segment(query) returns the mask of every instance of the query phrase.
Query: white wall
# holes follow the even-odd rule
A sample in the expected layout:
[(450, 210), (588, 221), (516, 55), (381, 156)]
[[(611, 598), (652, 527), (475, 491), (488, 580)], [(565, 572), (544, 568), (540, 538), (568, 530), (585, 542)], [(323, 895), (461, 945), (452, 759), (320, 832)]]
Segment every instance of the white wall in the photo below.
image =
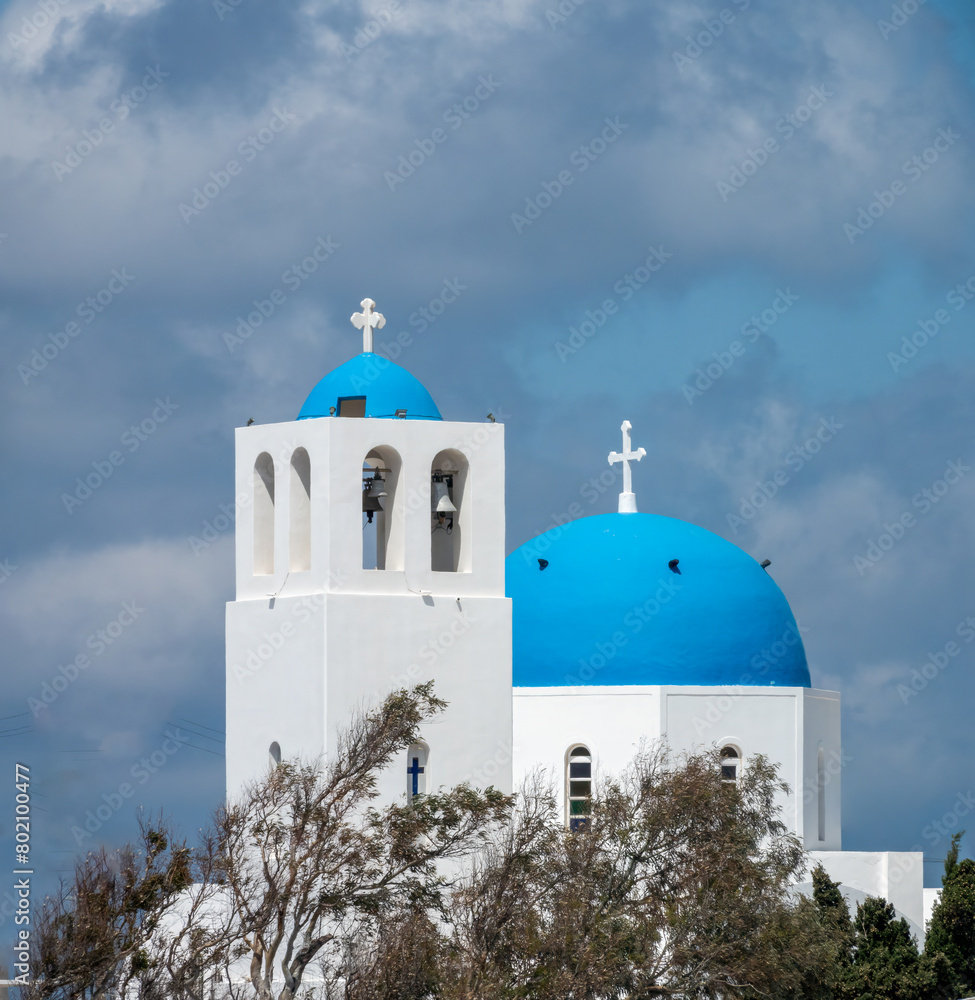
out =
[[(452, 597), (479, 594), (504, 594), (504, 435), (503, 424), (361, 418), (321, 418), (236, 429), (236, 561), (237, 599), (328, 592), (397, 594), (423, 590)], [(362, 569), (362, 467), (365, 456), (375, 448), (394, 448), (403, 463), (397, 487), (405, 544), (403, 569), (379, 571)], [(431, 571), (430, 472), (433, 459), (446, 449), (463, 453), (470, 465), (457, 529), (471, 542), (470, 572), (444, 573)], [(298, 446), (308, 451), (311, 469), (311, 570), (289, 572), (290, 461)], [(267, 451), (275, 467), (275, 553), (273, 574), (254, 575), (253, 469), (257, 457)]]
[[(392, 689), (434, 680), (436, 694), (449, 702), (447, 710), (424, 727), (423, 737), (430, 747), (429, 788), (465, 782), (511, 789), (511, 611), (504, 593), (504, 442), (502, 425), (380, 419), (320, 418), (237, 429), (237, 598), (227, 609), (227, 785), (230, 796), (268, 767), (268, 746), (277, 740), (284, 756), (314, 757), (331, 749), (353, 712), (373, 707)], [(383, 503), (403, 542), (398, 569), (362, 569), (362, 463), (367, 454), (378, 447), (400, 456), (396, 488)], [(445, 449), (462, 454), (469, 464), (455, 530), (461, 533), (469, 555), (460, 573), (431, 570), (430, 464)], [(311, 470), (311, 569), (289, 572), (290, 460), (296, 447), (307, 449)], [(253, 495), (253, 465), (263, 451), (271, 455), (275, 465), (274, 571), (266, 575), (254, 575), (254, 519), (251, 504), (240, 501)], [(406, 790), (406, 753), (381, 781), (380, 792), (385, 799), (401, 799)]]
[(591, 750), (598, 769), (605, 773), (618, 773), (628, 764), (642, 740), (654, 741), (663, 736), (676, 754), (733, 744), (741, 751), (744, 768), (750, 756), (761, 752), (779, 767), (779, 774), (792, 791), (779, 797), (783, 820), (808, 848), (838, 849), (840, 845), (840, 790), (838, 773), (825, 782), (826, 840), (818, 840), (817, 805), (817, 750), (822, 743), (827, 761), (841, 761), (838, 694), (802, 688), (659, 686), (581, 686), (552, 688), (514, 688), (513, 714), (515, 783), (540, 764), (562, 785), (566, 750), (580, 742)]
[[(811, 852), (809, 858), (810, 870), (820, 862), (832, 880), (841, 883), (841, 890), (851, 906), (851, 915), (855, 915), (855, 905), (867, 896), (881, 896), (894, 906), (898, 917), (905, 917), (912, 932), (919, 942), (923, 943), (925, 922), (923, 878), (923, 855), (919, 852), (847, 852)], [(799, 887), (811, 893), (811, 881)]]

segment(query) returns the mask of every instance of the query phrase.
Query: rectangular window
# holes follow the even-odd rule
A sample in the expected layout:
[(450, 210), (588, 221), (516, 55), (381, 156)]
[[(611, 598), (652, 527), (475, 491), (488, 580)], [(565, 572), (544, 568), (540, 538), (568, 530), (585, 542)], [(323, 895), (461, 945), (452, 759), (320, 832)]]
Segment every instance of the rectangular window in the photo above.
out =
[(347, 397), (338, 399), (338, 416), (343, 417), (357, 417), (362, 418), (365, 416), (366, 396), (360, 397)]

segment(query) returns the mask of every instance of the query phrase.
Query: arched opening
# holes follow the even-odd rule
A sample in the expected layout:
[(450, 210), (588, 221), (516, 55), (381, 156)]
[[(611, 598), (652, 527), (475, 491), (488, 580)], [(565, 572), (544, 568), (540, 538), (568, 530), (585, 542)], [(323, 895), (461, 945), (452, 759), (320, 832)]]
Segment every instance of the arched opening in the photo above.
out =
[(362, 464), (362, 569), (402, 570), (404, 566), (405, 509), (397, 488), (401, 469), (400, 453), (388, 446), (378, 446), (368, 453)]
[(740, 775), (741, 759), (741, 755), (738, 748), (730, 744), (722, 747), (720, 754), (721, 762), (720, 764), (722, 781), (728, 783), (736, 783)]
[(412, 745), (408, 748), (406, 773), (407, 783), (407, 800), (412, 801), (415, 797), (428, 793), (429, 785), (429, 747), (424, 743), (420, 742)]
[(818, 840), (822, 842), (826, 841), (826, 803), (825, 799), (826, 789), (825, 751), (821, 745), (818, 750), (817, 761), (817, 802)]
[(471, 572), (470, 502), (465, 498), (469, 491), (469, 465), (466, 457), (454, 448), (440, 452), (431, 464), (431, 570), (443, 572)]
[(266, 452), (260, 454), (255, 462), (253, 480), (254, 501), (253, 506), (253, 571), (255, 575), (271, 575), (274, 570), (274, 508), (275, 496), (274, 465), (271, 456)]
[(305, 571), (311, 569), (311, 513), (310, 458), (305, 448), (297, 448), (292, 456), (290, 466), (290, 506), (289, 517), (290, 571)]
[(272, 769), (280, 765), (282, 758), (280, 745), (276, 740), (269, 745), (269, 767)]
[(569, 749), (566, 759), (566, 803), (567, 823), (571, 831), (584, 829), (590, 818), (592, 791), (592, 754), (586, 746), (577, 745)]

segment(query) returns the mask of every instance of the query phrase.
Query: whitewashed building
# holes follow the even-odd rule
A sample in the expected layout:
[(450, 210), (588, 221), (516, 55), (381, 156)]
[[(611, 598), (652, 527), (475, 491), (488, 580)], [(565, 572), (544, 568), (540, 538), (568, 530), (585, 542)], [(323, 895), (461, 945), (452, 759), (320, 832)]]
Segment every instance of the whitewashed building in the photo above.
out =
[(352, 321), (363, 330), (364, 351), (325, 376), (312, 390), (294, 422), (239, 428), (236, 441), (236, 490), (242, 512), (236, 523), (236, 598), (227, 608), (227, 790), (230, 797), (275, 759), (327, 753), (353, 710), (374, 704), (393, 688), (429, 680), (450, 706), (382, 779), (381, 794), (391, 799), (466, 780), (510, 791), (531, 769), (546, 768), (563, 789), (567, 825), (583, 820), (593, 774), (619, 772), (642, 742), (663, 739), (677, 752), (717, 746), (729, 782), (760, 752), (775, 763), (791, 790), (781, 801), (783, 820), (854, 901), (873, 894), (887, 897), (920, 938), (924, 924), (921, 854), (842, 852), (840, 694), (813, 688), (799, 629), (787, 601), (765, 568), (730, 542), (696, 525), (638, 511), (630, 467), (646, 453), (629, 445), (630, 423), (623, 422), (623, 449), (608, 456), (624, 468), (618, 512), (587, 517), (551, 529), (504, 557), (504, 430), (501, 424), (445, 421), (427, 390), (406, 370), (372, 351), (372, 331), (385, 323), (368, 298)]

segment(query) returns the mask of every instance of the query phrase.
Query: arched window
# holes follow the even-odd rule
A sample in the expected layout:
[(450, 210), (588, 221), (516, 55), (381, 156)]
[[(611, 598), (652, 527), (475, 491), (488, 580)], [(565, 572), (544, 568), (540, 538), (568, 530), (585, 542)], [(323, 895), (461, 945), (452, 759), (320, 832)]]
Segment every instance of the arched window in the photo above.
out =
[(255, 575), (271, 575), (274, 570), (274, 502), (275, 498), (274, 465), (271, 456), (266, 452), (259, 455), (254, 465), (253, 486), (254, 499), (253, 508), (253, 537), (254, 545), (253, 562)]
[(465, 495), (468, 491), (469, 469), (468, 462), (463, 453), (453, 449), (440, 452), (434, 459), (431, 466), (431, 570), (445, 572), (471, 572), (470, 503), (465, 501)]
[(429, 786), (429, 748), (424, 743), (417, 743), (410, 746), (407, 755), (407, 767), (406, 771), (407, 783), (407, 800), (412, 801), (416, 796), (426, 794)]
[(280, 746), (278, 742), (274, 740), (269, 747), (269, 765), (272, 770), (274, 768), (280, 764), (282, 759)]
[(397, 493), (397, 487), (401, 466), (401, 458), (396, 450), (387, 446), (380, 446), (371, 450), (364, 459), (362, 469), (362, 569), (402, 570), (404, 566), (405, 508)]
[(729, 745), (725, 745), (721, 750), (720, 754), (721, 760), (721, 775), (722, 781), (729, 783), (734, 783), (738, 781), (741, 763), (741, 756), (739, 751), (735, 746)]
[(819, 746), (817, 758), (817, 802), (818, 824), (818, 841), (826, 841), (826, 803), (825, 798), (826, 784), (825, 756), (823, 747)]
[(583, 829), (589, 821), (592, 792), (592, 755), (586, 746), (578, 745), (570, 749), (567, 756), (566, 779), (566, 809), (569, 829), (573, 831)]
[(289, 517), (290, 571), (308, 571), (311, 567), (310, 458), (305, 448), (297, 448), (292, 456), (290, 467), (290, 512)]

